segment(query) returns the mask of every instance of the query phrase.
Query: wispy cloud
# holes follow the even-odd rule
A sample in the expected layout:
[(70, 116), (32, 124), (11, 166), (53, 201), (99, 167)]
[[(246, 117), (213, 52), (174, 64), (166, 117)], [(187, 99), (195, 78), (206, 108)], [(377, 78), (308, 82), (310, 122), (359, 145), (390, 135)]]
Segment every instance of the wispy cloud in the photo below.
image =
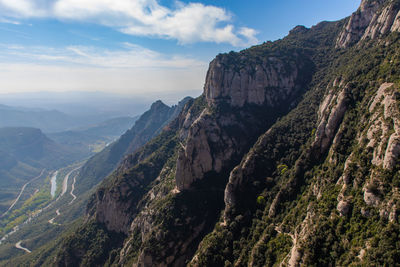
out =
[(4, 23), (9, 24), (18, 25), (22, 24), (20, 22), (16, 20), (12, 20), (4, 17), (0, 17), (0, 23)]
[(206, 62), (179, 55), (165, 55), (132, 43), (122, 43), (120, 50), (112, 50), (94, 47), (84, 46), (69, 46), (62, 48), (57, 48), (38, 46), (28, 46), (0, 44), (0, 55), (3, 59), (8, 57), (10, 62), (14, 61), (25, 62), (29, 63), (34, 62), (38, 64), (71, 64), (83, 66), (88, 66), (102, 68), (142, 68), (146, 69), (176, 68), (189, 68), (203, 66), (207, 66)]
[(78, 21), (88, 21), (112, 27), (126, 34), (155, 37), (169, 39), (175, 39), (182, 44), (201, 42), (229, 43), (235, 46), (245, 46), (257, 43), (256, 30), (244, 27), (237, 29), (232, 23), (232, 15), (224, 9), (215, 6), (198, 3), (187, 3), (178, 2), (174, 8), (169, 8), (160, 4), (157, 0), (0, 0), (0, 15), (6, 15), (18, 18), (48, 17)]

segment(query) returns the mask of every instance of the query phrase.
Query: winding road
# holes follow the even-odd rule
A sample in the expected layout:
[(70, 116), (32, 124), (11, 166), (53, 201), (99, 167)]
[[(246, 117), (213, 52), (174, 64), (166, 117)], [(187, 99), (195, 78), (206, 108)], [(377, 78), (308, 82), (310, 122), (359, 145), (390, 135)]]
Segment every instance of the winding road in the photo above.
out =
[(11, 205), (6, 212), (3, 213), (1, 217), (4, 217), (16, 204), (19, 200), (23, 193), (27, 185), (34, 181), (35, 180), (41, 177), (43, 174), (45, 170), (46, 169), (43, 169), (40, 174), (40, 175), (37, 176), (32, 179), (23, 185), (19, 194), (15, 200)]
[(31, 252), (30, 250), (26, 248), (21, 246), (22, 241), (20, 241), (16, 243), (15, 246), (16, 248), (24, 251), (28, 253), (32, 253)]
[(75, 188), (76, 178), (78, 174), (74, 176), (73, 182), (71, 186), (71, 188), (70, 195), (74, 198), (70, 201), (69, 205), (71, 205), (75, 200), (77, 198), (76, 195), (75, 196), (73, 192)]
[(48, 222), (51, 224), (56, 225), (60, 225), (58, 223), (54, 223), (54, 221), (57, 217), (61, 215), (60, 211), (58, 208), (56, 211), (56, 216), (49, 220)]
[[(71, 174), (82, 167), (82, 165), (78, 167), (71, 170), (64, 178), (63, 182), (63, 186), (62, 191), (60, 195), (56, 200), (57, 201), (67, 192), (68, 188), (68, 181)], [(77, 174), (76, 174), (73, 179), (73, 182), (71, 188), (70, 194), (73, 198), (69, 204), (69, 205), (72, 204), (77, 197), (75, 196), (73, 192), (75, 188), (75, 186)], [(61, 225), (59, 224), (54, 222), (54, 221), (57, 217), (61, 215), (60, 209), (57, 209), (56, 212), (56, 216), (49, 220), (48, 222), (53, 225)]]
[(68, 173), (64, 178), (63, 183), (62, 191), (60, 195), (57, 199), (56, 201), (57, 201), (67, 192), (68, 186), (68, 181), (71, 174), (75, 171), (82, 167), (83, 166), (78, 166), (80, 167), (75, 168)]
[[(63, 196), (67, 192), (68, 188), (68, 181), (71, 174), (75, 171), (82, 167), (82, 165), (73, 169), (64, 177), (62, 191), (60, 195), (56, 200), (52, 202), (44, 208), (40, 209), (37, 213), (31, 216), (21, 224), (14, 227), (12, 231), (4, 236), (0, 241), (0, 245), (4, 241), (11, 235), (18, 231), (21, 225), (29, 223), (33, 218), (38, 216), (43, 210), (47, 210), (49, 208)], [(34, 178), (25, 184), (22, 188), (16, 200), (12, 204), (8, 210), (0, 217), (2, 217), (13, 208), (20, 198), (26, 187), (30, 183), (42, 176), (45, 170), (44, 168), (40, 175)], [(21, 245), (22, 240), (15, 243), (15, 248), (25, 251), (27, 253), (31, 253), (31, 251)], [(75, 188), (75, 184), (77, 175), (75, 175), (74, 179), (70, 193), (73, 198), (69, 204), (73, 203), (73, 201), (77, 198), (73, 192)], [(57, 217), (61, 215), (60, 209), (56, 209), (56, 216), (48, 221), (50, 224), (57, 225), (61, 225), (54, 222)]]

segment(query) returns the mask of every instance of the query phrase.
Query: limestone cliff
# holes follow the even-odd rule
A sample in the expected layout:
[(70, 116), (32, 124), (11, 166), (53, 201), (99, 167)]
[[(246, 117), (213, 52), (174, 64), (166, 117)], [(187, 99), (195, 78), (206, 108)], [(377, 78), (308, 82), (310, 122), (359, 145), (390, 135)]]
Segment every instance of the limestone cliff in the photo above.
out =
[[(207, 173), (219, 173), (232, 167), (255, 140), (254, 136), (259, 135), (280, 114), (287, 112), (300, 93), (304, 92), (312, 70), (310, 58), (298, 52), (288, 55), (277, 53), (270, 56), (256, 57), (248, 54), (251, 50), (237, 54), (231, 53), (217, 56), (211, 63), (207, 73), (204, 91), (207, 106), (197, 118), (190, 118), (190, 123), (185, 122), (188, 126), (181, 131), (181, 149), (177, 160), (176, 181), (178, 190), (189, 189), (194, 181), (203, 179)], [(259, 115), (268, 113), (268, 118)]]
[(272, 107), (278, 106), (299, 89), (298, 78), (300, 65), (294, 60), (288, 61), (284, 58), (273, 56), (263, 58), (257, 63), (249, 64), (250, 60), (243, 55), (236, 59), (232, 59), (235, 55), (230, 54), (226, 55), (220, 55), (211, 62), (207, 74), (204, 91), (207, 101), (210, 106), (216, 105), (220, 102), (238, 107), (242, 107), (246, 104), (265, 105)]
[(353, 13), (336, 42), (336, 47), (346, 48), (356, 43), (361, 40), (372, 39), (376, 39), (381, 37), (388, 33), (398, 31), (400, 30), (400, 6), (398, 1), (376, 0), (363, 0), (358, 10), (354, 13)]

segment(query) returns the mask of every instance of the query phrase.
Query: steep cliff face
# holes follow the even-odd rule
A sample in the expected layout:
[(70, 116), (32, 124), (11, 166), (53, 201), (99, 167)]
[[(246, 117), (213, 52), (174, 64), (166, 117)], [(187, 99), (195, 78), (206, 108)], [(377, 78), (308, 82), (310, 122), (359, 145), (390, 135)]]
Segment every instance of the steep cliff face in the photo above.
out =
[(303, 67), (299, 61), (294, 58), (293, 59), (273, 56), (261, 58), (261, 62), (251, 64), (250, 59), (244, 55), (238, 57), (232, 53), (225, 55), (220, 55), (210, 63), (209, 69), (207, 74), (204, 92), (209, 106), (218, 105), (219, 102), (233, 106), (242, 107), (246, 104), (264, 105), (265, 104), (271, 107), (279, 106), (285, 100), (298, 90), (300, 86), (298, 82), (299, 69)]
[(204, 94), (207, 105), (196, 119), (190, 117), (185, 124), (190, 126), (183, 128), (180, 134), (182, 145), (177, 161), (176, 180), (178, 190), (190, 189), (193, 182), (203, 179), (209, 173), (221, 173), (234, 165), (255, 141), (257, 136), (270, 126), (275, 119), (291, 109), (299, 95), (304, 92), (307, 87), (314, 69), (310, 54), (300, 50), (289, 53), (282, 51), (270, 52), (258, 57), (256, 51), (263, 49), (256, 48), (236, 54), (232, 53), (217, 56), (210, 64), (205, 83)]
[[(400, 146), (399, 139), (400, 130), (399, 126), (399, 108), (397, 105), (398, 91), (393, 83), (383, 83), (379, 88), (369, 108), (369, 111), (372, 115), (368, 121), (368, 127), (365, 132), (366, 137), (369, 141), (366, 147), (373, 149), (373, 154), (372, 163), (377, 166), (383, 167), (385, 169), (393, 169), (396, 165), (399, 158), (399, 150)], [(365, 136), (361, 136), (361, 140)]]
[(356, 43), (361, 40), (372, 39), (376, 39), (383, 36), (388, 33), (398, 31), (400, 30), (400, 6), (399, 2), (395, 0), (391, 1), (379, 0), (362, 0), (360, 7), (350, 18), (346, 26), (336, 41), (336, 47), (346, 48)]
[[(172, 154), (177, 142), (174, 137), (175, 130), (165, 130), (163, 134), (132, 155), (127, 157), (112, 175), (97, 192), (91, 203), (88, 206), (88, 212), (96, 221), (105, 225), (107, 229), (114, 232), (128, 234), (130, 228), (130, 224), (138, 210), (137, 206), (139, 201), (148, 191), (147, 187), (156, 179), (168, 159), (168, 155)], [(150, 149), (149, 146), (155, 146)]]
[(148, 111), (141, 115), (132, 128), (127, 131), (117, 140), (89, 159), (82, 168), (77, 179), (77, 192), (79, 193), (88, 190), (100, 182), (112, 172), (122, 161), (124, 157), (134, 152), (155, 136), (160, 133), (164, 126), (177, 117), (184, 106), (191, 98), (188, 97), (179, 102), (178, 105), (169, 107), (159, 100), (153, 103)]
[[(89, 248), (95, 247), (98, 254), (96, 264), (124, 266), (250, 266), (347, 265), (356, 264), (391, 265), (398, 257), (400, 230), (398, 214), (400, 177), (399, 166), (399, 119), (400, 35), (396, 31), (390, 32), (396, 23), (391, 21), (397, 7), (397, 1), (363, 1), (359, 10), (349, 20), (329, 23), (325, 22), (311, 28), (297, 27), (285, 38), (273, 43), (267, 43), (239, 52), (219, 55), (211, 62), (202, 96), (186, 105), (176, 120), (167, 125), (160, 134), (135, 153), (128, 156), (97, 192), (88, 206), (87, 223), (81, 228), (81, 232), (95, 224), (106, 239), (118, 233), (123, 236), (113, 248), (86, 239)], [(74, 235), (57, 256), (57, 263), (61, 265), (71, 258), (69, 247), (81, 242), (82, 236)], [(89, 249), (74, 257), (84, 259), (80, 264), (93, 265)]]

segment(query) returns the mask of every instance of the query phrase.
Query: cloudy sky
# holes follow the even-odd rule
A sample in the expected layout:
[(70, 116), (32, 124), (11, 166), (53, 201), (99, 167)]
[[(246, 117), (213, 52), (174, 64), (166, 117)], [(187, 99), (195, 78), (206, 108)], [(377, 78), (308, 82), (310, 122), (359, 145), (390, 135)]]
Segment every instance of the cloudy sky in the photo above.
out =
[(153, 0), (0, 0), (0, 93), (46, 91), (103, 91), (135, 95), (195, 92), (201, 92), (209, 61), (218, 53), (236, 51), (269, 40), (276, 40), (286, 35), (290, 29), (297, 25), (311, 26), (322, 20), (336, 20), (349, 15), (358, 7), (360, 0), (246, 0), (205, 0), (193, 1)]

